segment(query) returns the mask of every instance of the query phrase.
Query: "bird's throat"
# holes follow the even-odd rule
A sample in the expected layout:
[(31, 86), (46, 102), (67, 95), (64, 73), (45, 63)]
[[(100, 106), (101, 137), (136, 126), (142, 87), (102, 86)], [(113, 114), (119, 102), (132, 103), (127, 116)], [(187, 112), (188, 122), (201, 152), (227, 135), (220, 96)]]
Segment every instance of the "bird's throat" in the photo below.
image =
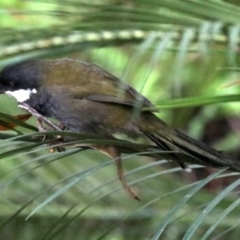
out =
[(20, 90), (10, 91), (6, 91), (5, 93), (13, 97), (20, 103), (22, 103), (30, 99), (30, 98), (32, 94), (36, 94), (37, 92), (37, 90), (35, 89), (18, 89)]

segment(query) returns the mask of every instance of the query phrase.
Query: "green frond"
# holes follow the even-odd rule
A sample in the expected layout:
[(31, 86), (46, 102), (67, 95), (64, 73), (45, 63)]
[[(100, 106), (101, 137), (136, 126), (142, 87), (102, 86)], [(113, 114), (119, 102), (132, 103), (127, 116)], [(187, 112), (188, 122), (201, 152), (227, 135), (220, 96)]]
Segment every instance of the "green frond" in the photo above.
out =
[[(9, 97), (0, 96), (0, 126), (7, 127), (11, 122), (19, 127), (0, 132), (0, 239), (114, 239), (118, 240), (125, 239), (239, 239), (239, 174), (203, 168), (197, 165), (190, 165), (193, 173), (185, 173), (175, 164), (164, 161), (164, 153), (146, 143), (132, 143), (122, 140), (116, 141), (100, 140), (95, 137), (66, 132), (56, 132), (38, 133), (34, 119), (23, 122), (13, 117), (22, 112)], [(12, 1), (0, 2), (0, 68), (14, 63), (33, 59), (65, 57), (81, 58), (99, 65), (121, 78), (149, 98), (160, 111), (159, 116), (174, 128), (183, 129), (196, 138), (208, 141), (208, 145), (221, 146), (222, 150), (231, 150), (238, 158), (239, 150), (239, 50), (240, 36), (239, 18), (240, 6), (237, 1), (165, 0), (95, 1)], [(134, 201), (127, 196), (117, 178), (114, 160), (92, 150), (85, 150), (76, 145), (83, 143), (100, 143), (118, 145), (124, 150), (123, 159), (126, 177), (130, 187), (141, 197), (141, 202)], [(59, 135), (78, 137), (75, 142), (62, 144), (68, 146), (66, 151), (50, 153), (52, 139)]]

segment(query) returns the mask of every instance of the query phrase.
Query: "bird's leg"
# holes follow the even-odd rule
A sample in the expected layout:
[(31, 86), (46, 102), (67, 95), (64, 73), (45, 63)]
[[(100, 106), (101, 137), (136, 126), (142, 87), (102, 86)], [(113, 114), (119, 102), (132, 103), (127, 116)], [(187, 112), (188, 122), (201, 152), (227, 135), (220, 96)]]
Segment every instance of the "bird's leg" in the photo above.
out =
[[(56, 149), (58, 152), (66, 151), (65, 147), (61, 146), (56, 146), (50, 149), (51, 153), (54, 153)], [(63, 131), (67, 129), (67, 127), (60, 122), (57, 124), (57, 127), (61, 129), (61, 131)], [(57, 138), (60, 142), (61, 139), (63, 142), (63, 137), (61, 136), (57, 136)]]
[[(43, 125), (43, 122), (49, 126), (54, 130), (58, 131), (62, 131), (61, 127), (59, 127), (43, 116), (30, 106), (28, 104), (24, 103), (20, 104), (19, 103), (19, 107), (29, 112), (29, 113), (37, 118), (37, 123), (39, 131), (40, 132), (46, 132), (46, 130)], [(55, 150), (55, 149), (59, 152), (65, 151), (65, 148), (60, 146), (55, 146), (49, 151), (54, 152)], [(60, 139), (62, 137), (57, 137), (57, 139)], [(44, 141), (45, 137), (45, 135), (43, 139)]]
[(127, 183), (125, 178), (122, 164), (122, 160), (119, 152), (117, 148), (113, 146), (99, 146), (93, 145), (95, 146), (91, 147), (114, 159), (117, 167), (117, 173), (118, 177), (121, 182), (124, 189), (130, 197), (131, 197), (139, 201), (140, 201), (139, 197), (131, 190)]
[[(43, 125), (43, 122), (41, 118), (37, 118), (37, 124), (39, 132), (45, 132), (46, 130)], [(45, 135), (44, 138), (45, 140)]]
[(49, 126), (54, 130), (59, 131), (61, 131), (61, 128), (60, 128), (54, 124), (49, 120), (43, 116), (30, 106), (28, 104), (25, 103), (19, 104), (19, 107), (27, 111), (31, 114), (36, 117), (38, 122), (38, 126), (40, 126), (39, 130), (40, 132), (42, 128), (44, 132), (45, 130), (42, 123), (43, 123), (43, 122)]

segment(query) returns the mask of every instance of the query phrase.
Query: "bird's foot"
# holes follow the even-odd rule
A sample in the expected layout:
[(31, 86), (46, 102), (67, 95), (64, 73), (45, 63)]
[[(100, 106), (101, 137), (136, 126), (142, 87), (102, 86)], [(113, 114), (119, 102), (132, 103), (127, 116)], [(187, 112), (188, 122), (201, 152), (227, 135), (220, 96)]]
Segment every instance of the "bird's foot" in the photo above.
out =
[(45, 130), (42, 123), (43, 123), (43, 122), (54, 130), (59, 131), (61, 131), (61, 127), (60, 129), (57, 125), (54, 124), (49, 120), (39, 113), (34, 109), (32, 107), (25, 103), (23, 103), (19, 105), (19, 107), (27, 111), (38, 119), (38, 123), (40, 123), (40, 129), (39, 129), (41, 132), (41, 128), (44, 132)]
[(62, 142), (63, 144), (63, 140), (62, 136), (57, 136), (55, 140), (53, 142), (49, 143), (49, 146), (52, 146), (50, 150), (51, 153), (53, 153), (57, 151), (57, 152), (61, 152), (66, 151), (65, 147), (61, 146), (60, 146)]
[[(61, 124), (62, 125), (58, 126), (56, 125), (49, 120), (43, 116), (30, 106), (28, 104), (24, 103), (23, 103), (19, 105), (19, 107), (29, 112), (29, 113), (37, 118), (37, 123), (39, 132), (47, 132), (48, 129), (42, 124), (44, 123), (49, 126), (52, 130), (61, 131), (66, 127)], [(65, 148), (61, 146), (57, 146), (62, 139), (62, 137), (61, 136), (57, 136), (52, 143), (49, 143), (49, 146), (53, 145), (57, 145), (50, 149), (50, 152), (54, 153), (56, 150), (59, 152), (65, 151)], [(43, 141), (46, 140), (46, 135), (43, 136)]]

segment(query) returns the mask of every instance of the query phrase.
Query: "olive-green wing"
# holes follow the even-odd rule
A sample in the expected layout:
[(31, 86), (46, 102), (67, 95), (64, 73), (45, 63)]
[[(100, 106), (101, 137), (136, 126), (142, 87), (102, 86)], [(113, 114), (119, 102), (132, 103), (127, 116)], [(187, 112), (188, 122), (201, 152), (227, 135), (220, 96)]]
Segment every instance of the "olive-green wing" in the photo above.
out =
[(114, 103), (126, 105), (138, 108), (151, 108), (150, 111), (157, 111), (156, 107), (146, 98), (130, 86), (125, 83), (113, 75), (107, 72), (103, 69), (95, 65), (83, 62), (82, 63), (85, 69), (88, 69), (88, 71), (85, 70), (85, 76), (81, 76), (81, 86), (73, 88), (73, 93), (75, 98), (82, 98), (94, 101)]

